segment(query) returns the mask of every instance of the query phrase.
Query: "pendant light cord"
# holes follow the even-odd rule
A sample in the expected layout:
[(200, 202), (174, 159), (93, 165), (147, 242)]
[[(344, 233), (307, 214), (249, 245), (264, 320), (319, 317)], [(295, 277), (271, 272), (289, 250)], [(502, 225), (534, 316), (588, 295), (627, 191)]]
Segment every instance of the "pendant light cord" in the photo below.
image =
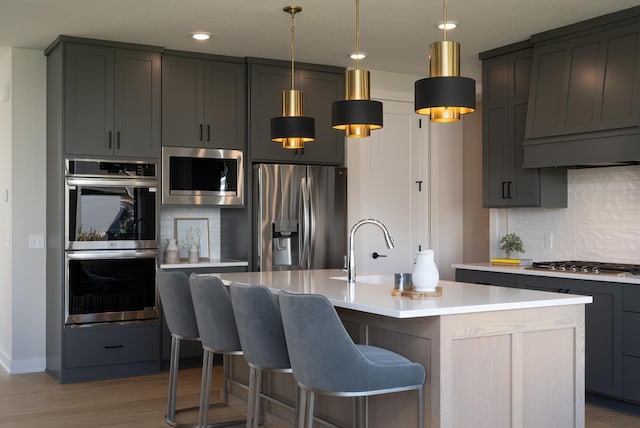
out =
[(356, 69), (359, 69), (360, 52), (359, 45), (359, 0), (356, 0), (356, 53)]
[(293, 8), (292, 7), (291, 16), (291, 70), (291, 90), (294, 90), (294, 45), (295, 23), (295, 12)]
[(447, 39), (447, 29), (446, 10), (446, 0), (443, 0), (443, 40), (446, 41)]

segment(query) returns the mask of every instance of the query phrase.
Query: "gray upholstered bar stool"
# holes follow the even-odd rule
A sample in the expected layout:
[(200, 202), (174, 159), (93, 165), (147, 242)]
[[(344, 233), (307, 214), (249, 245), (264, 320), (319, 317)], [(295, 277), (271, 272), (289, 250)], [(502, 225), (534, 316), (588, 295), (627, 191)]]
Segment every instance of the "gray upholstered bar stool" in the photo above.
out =
[(167, 412), (164, 418), (168, 425), (176, 426), (176, 412), (189, 409), (176, 410), (176, 401), (180, 346), (182, 340), (200, 341), (193, 305), (188, 276), (182, 272), (158, 271), (156, 275), (158, 289), (163, 309), (163, 313), (172, 338), (171, 343), (169, 382), (167, 405)]
[(417, 390), (418, 400), (418, 426), (422, 428), (424, 424), (423, 403), (423, 387), (425, 380), (425, 370), (421, 364), (413, 362), (398, 354), (379, 347), (355, 344), (347, 333), (330, 301), (324, 296), (312, 294), (295, 294), (283, 291), (279, 295), (279, 300), (288, 350), (294, 376), (301, 389), (301, 395), (298, 407), (298, 428), (312, 425), (315, 394), (349, 397), (356, 397), (357, 409), (354, 413), (354, 426), (366, 426), (365, 403), (364, 397), (374, 395), (411, 390)]
[[(202, 381), (201, 385), (199, 419), (199, 427), (207, 427), (213, 360), (215, 354), (222, 354), (224, 375), (223, 390), (223, 402), (226, 407), (228, 403), (229, 366), (228, 361), (230, 355), (242, 355), (243, 353), (238, 335), (230, 297), (223, 283), (219, 278), (210, 276), (199, 276), (192, 274), (189, 278), (194, 310), (203, 349)], [(243, 419), (215, 425), (220, 426), (237, 425), (246, 421)]]
[(293, 408), (279, 401), (261, 394), (262, 376), (262, 371), (269, 371), (290, 373), (292, 372), (287, 349), (280, 311), (276, 300), (268, 288), (262, 285), (248, 285), (232, 283), (230, 287), (230, 292), (237, 328), (245, 359), (250, 368), (249, 394), (247, 412), (247, 428), (257, 427), (260, 419), (260, 412), (261, 396), (293, 410)]

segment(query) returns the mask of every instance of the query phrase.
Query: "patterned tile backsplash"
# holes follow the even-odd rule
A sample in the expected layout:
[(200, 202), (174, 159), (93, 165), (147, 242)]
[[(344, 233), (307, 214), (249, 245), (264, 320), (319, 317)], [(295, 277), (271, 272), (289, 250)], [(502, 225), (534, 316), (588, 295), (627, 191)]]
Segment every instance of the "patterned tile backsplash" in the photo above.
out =
[[(570, 259), (579, 260), (640, 264), (640, 165), (568, 170), (568, 207), (564, 209), (518, 208), (497, 211), (507, 211), (506, 217), (501, 213), (500, 227), (495, 226), (492, 235), (492, 255), (500, 254), (498, 238), (508, 232), (515, 232), (521, 237), (525, 245), (525, 254), (520, 256), (538, 261)], [(492, 219), (493, 226), (498, 224)]]
[[(220, 259), (220, 208), (193, 206), (163, 206), (161, 209), (160, 232), (160, 244), (161, 260), (167, 243), (167, 239), (174, 238), (175, 224), (174, 222), (175, 218), (207, 218), (209, 230), (209, 246), (211, 259)], [(186, 256), (183, 253), (182, 257)]]

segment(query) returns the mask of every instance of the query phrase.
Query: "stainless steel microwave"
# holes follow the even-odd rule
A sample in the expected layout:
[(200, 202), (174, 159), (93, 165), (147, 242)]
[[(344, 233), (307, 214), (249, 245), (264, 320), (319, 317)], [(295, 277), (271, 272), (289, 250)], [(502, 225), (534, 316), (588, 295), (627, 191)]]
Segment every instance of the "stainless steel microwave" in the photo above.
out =
[(244, 174), (243, 151), (237, 150), (173, 147), (162, 147), (162, 204), (216, 205), (231, 205), (240, 206), (244, 205)]

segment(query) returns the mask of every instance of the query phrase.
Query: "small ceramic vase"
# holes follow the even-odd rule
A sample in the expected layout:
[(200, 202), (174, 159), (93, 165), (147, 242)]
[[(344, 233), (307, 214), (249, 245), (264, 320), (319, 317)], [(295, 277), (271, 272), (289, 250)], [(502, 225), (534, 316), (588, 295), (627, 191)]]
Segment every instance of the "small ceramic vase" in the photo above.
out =
[(188, 257), (189, 263), (198, 263), (199, 261), (199, 247), (195, 245), (192, 245), (189, 250), (189, 255)]
[(165, 248), (164, 255), (163, 259), (165, 264), (174, 264), (179, 263), (179, 251), (176, 239), (167, 239), (167, 244)]
[(422, 251), (417, 251), (416, 256), (416, 261), (414, 269), (412, 273), (412, 282), (414, 286), (414, 290), (418, 292), (431, 292), (435, 291), (439, 281), (439, 273), (434, 260), (434, 251), (429, 249)]

